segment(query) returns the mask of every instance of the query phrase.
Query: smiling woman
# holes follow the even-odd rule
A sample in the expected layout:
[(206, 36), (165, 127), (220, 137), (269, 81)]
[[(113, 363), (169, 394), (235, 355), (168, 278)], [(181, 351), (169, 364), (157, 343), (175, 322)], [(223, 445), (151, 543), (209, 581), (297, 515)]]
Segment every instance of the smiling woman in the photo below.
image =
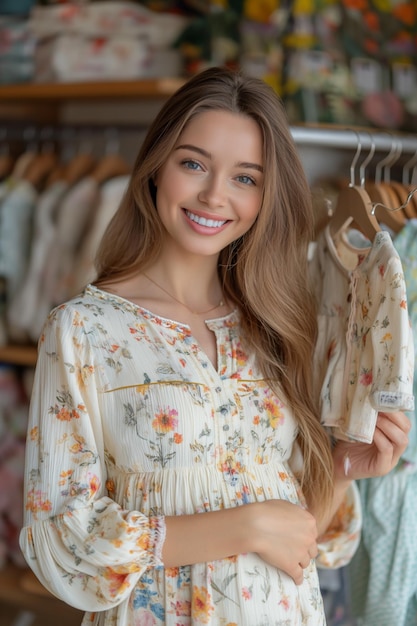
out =
[[(310, 194), (280, 100), (264, 82), (221, 68), (211, 68), (192, 78), (167, 101), (153, 123), (139, 153), (127, 192), (103, 239), (97, 259), (98, 278), (78, 296), (54, 309), (46, 321), (39, 351), (28, 429), (25, 492), (27, 510), (20, 544), (28, 562), (44, 586), (67, 603), (87, 612), (82, 624), (100, 626), (184, 625), (235, 626), (324, 626), (325, 620), (315, 561), (334, 568), (348, 562), (357, 547), (360, 519), (353, 479), (391, 469), (406, 445), (407, 419), (399, 412), (383, 418), (376, 443), (367, 447), (340, 441), (333, 449), (319, 419), (312, 384), (312, 362), (317, 320), (307, 286), (307, 251), (313, 224)], [(348, 453), (351, 463), (347, 477), (342, 464)], [(336, 527), (324, 534), (336, 512)]]

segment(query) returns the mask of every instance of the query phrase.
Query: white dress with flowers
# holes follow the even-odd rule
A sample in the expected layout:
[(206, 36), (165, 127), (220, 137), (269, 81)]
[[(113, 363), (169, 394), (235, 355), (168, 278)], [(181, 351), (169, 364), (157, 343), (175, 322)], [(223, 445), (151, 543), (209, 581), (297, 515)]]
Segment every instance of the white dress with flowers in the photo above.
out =
[[(252, 554), (178, 568), (164, 568), (161, 557), (165, 529), (164, 516), (201, 513), (279, 497), (302, 505), (303, 499), (289, 463), (297, 430), (289, 408), (273, 394), (240, 344), (239, 312), (206, 322), (217, 338), (218, 362), (217, 371), (198, 345), (187, 326), (160, 317), (124, 299), (89, 285), (83, 294), (51, 312), (41, 338), (30, 415), (26, 455), (25, 520), (20, 543), (29, 564), (46, 588), (69, 604), (86, 611), (83, 624), (129, 626), (175, 626), (207, 624), (214, 626), (322, 626), (325, 621), (315, 562), (306, 569), (303, 584), (297, 587), (288, 576)], [(358, 544), (360, 512), (354, 489), (340, 510), (337, 529), (321, 544), (319, 561), (326, 567), (347, 564)]]

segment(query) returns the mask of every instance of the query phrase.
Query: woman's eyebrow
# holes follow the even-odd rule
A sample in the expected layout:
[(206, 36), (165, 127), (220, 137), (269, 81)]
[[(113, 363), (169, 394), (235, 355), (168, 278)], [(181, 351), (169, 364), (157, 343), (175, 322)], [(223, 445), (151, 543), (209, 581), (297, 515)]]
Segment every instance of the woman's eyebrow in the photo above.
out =
[(174, 149), (178, 150), (181, 149), (186, 149), (194, 151), (210, 159), (212, 158), (211, 153), (208, 152), (203, 149), (193, 145), (189, 144), (183, 144), (178, 146)]
[(254, 169), (262, 173), (263, 173), (264, 170), (262, 166), (258, 164), (254, 163), (246, 162), (240, 162), (236, 164), (236, 166), (248, 169)]
[[(196, 152), (209, 159), (213, 158), (212, 157), (211, 153), (208, 152), (200, 147), (189, 144), (181, 144), (175, 148), (176, 150), (183, 149), (187, 149)], [(254, 169), (262, 173), (264, 171), (263, 167), (259, 164), (248, 162), (240, 162), (236, 163), (236, 167), (241, 167), (249, 169)]]

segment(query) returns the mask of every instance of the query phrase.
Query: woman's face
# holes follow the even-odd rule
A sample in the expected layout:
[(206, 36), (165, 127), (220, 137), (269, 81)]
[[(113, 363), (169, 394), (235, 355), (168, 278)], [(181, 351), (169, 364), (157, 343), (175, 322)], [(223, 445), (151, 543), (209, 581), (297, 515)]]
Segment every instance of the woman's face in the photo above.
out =
[(217, 256), (221, 250), (247, 232), (255, 221), (260, 209), (263, 195), (264, 166), (261, 131), (256, 122), (248, 116), (222, 111), (210, 111), (199, 114), (190, 121), (180, 136), (172, 152), (158, 173), (155, 182), (157, 187), (156, 202), (157, 210), (166, 232), (166, 244), (172, 251), (172, 246), (184, 253), (202, 256)]

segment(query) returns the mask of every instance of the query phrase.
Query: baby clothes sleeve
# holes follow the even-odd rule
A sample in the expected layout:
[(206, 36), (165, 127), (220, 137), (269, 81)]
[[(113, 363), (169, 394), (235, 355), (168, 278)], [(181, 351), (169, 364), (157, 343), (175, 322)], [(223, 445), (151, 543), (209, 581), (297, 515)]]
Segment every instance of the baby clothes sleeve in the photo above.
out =
[(20, 536), (20, 545), (27, 562), (45, 587), (69, 604), (87, 611), (103, 610), (118, 604), (130, 594), (135, 584), (147, 568), (161, 565), (161, 553), (166, 525), (163, 516), (148, 517), (135, 510), (125, 510), (108, 496), (103, 446), (104, 417), (99, 410), (99, 376), (87, 335), (83, 330), (83, 319), (78, 313), (63, 306), (53, 311), (49, 317), (39, 344), (39, 355), (30, 410), (26, 452), (25, 503), (25, 520)]

